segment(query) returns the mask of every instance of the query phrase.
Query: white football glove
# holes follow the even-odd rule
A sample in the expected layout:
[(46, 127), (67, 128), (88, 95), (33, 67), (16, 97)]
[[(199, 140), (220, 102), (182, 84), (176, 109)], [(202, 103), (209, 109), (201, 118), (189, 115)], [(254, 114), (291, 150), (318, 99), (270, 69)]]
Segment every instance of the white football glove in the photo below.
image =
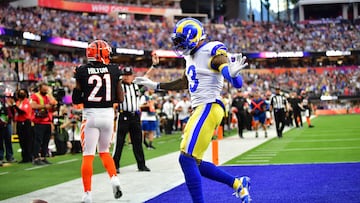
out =
[(139, 85), (143, 85), (149, 88), (153, 89), (157, 89), (158, 85), (158, 83), (153, 81), (146, 77), (136, 77), (133, 82)]
[(242, 54), (240, 53), (238, 54), (236, 54), (230, 55), (229, 60), (229, 73), (232, 78), (233, 78), (239, 75), (241, 70), (247, 66), (249, 66), (248, 65), (247, 61), (245, 64), (246, 56), (242, 56)]

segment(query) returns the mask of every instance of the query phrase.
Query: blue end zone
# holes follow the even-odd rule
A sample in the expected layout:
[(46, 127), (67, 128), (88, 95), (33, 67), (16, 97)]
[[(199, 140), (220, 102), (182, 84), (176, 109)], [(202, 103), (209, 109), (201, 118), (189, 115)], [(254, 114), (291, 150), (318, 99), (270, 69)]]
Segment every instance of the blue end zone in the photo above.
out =
[[(283, 165), (244, 166), (221, 166), (225, 171), (238, 176), (248, 175), (251, 179), (250, 195), (254, 203), (303, 203), (307, 202), (318, 203), (336, 203), (340, 202), (353, 203), (360, 203), (360, 163), (344, 163), (342, 164), (305, 164)], [(203, 178), (203, 189), (205, 202), (210, 203), (216, 202), (239, 203), (239, 199), (232, 196), (233, 190), (225, 185)], [(150, 200), (145, 203), (158, 203), (163, 202), (186, 203), (191, 202), (191, 198), (184, 183)]]

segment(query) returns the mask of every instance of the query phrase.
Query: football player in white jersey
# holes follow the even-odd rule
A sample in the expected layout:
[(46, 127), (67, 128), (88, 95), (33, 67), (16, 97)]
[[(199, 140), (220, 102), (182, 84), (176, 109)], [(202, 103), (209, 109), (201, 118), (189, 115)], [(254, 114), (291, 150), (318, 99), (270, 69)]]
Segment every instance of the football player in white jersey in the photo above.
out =
[(212, 163), (202, 160), (204, 153), (208, 147), (212, 139), (213, 133), (216, 128), (221, 122), (225, 112), (224, 104), (221, 101), (221, 93), (224, 83), (224, 78), (230, 82), (236, 88), (242, 88), (242, 78), (240, 74), (241, 69), (247, 66), (245, 62), (246, 58), (239, 54), (232, 57), (228, 57), (226, 45), (218, 41), (207, 42), (205, 32), (201, 22), (193, 18), (185, 18), (177, 22), (172, 35), (172, 39), (176, 53), (183, 55), (186, 62), (185, 72), (182, 77), (176, 80), (164, 83), (155, 82), (146, 77), (137, 77), (134, 82), (154, 89), (175, 90), (189, 89), (193, 111), (184, 130), (184, 137), (180, 145), (180, 151), (179, 162), (185, 177), (185, 180), (193, 202), (199, 203), (204, 202), (201, 180), (201, 176), (226, 184), (234, 189), (234, 194), (244, 202), (250, 202), (249, 190), (249, 177), (245, 176), (237, 178), (222, 170)]

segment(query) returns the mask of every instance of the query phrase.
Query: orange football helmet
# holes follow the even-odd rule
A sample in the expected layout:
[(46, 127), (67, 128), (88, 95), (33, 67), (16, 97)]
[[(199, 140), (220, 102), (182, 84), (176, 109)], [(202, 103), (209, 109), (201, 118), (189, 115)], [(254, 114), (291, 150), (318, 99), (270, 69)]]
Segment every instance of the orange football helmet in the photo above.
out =
[(88, 61), (96, 61), (100, 62), (104, 64), (109, 64), (110, 62), (110, 56), (112, 52), (112, 50), (109, 44), (103, 40), (96, 40), (92, 42), (91, 42), (87, 48), (86, 50), (86, 54)]

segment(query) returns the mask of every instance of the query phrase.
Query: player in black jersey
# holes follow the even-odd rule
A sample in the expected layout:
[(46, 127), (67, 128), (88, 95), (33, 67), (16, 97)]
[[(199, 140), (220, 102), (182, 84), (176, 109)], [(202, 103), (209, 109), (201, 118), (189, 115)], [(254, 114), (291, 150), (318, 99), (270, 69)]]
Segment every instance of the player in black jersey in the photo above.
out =
[(110, 177), (115, 199), (121, 198), (122, 194), (113, 159), (109, 152), (109, 149), (114, 126), (114, 116), (113, 105), (114, 103), (123, 101), (123, 94), (120, 77), (121, 71), (118, 65), (110, 64), (110, 60), (111, 48), (108, 43), (102, 40), (97, 40), (89, 44), (87, 50), (87, 58), (89, 63), (76, 68), (74, 76), (76, 80), (76, 86), (73, 91), (72, 99), (74, 104), (83, 103), (84, 107), (83, 114), (83, 122), (81, 128), (81, 141), (83, 149), (83, 156), (81, 170), (83, 185), (85, 193), (81, 202), (92, 202), (91, 189), (91, 182), (93, 167), (93, 162), (97, 145), (98, 147), (99, 156)]

